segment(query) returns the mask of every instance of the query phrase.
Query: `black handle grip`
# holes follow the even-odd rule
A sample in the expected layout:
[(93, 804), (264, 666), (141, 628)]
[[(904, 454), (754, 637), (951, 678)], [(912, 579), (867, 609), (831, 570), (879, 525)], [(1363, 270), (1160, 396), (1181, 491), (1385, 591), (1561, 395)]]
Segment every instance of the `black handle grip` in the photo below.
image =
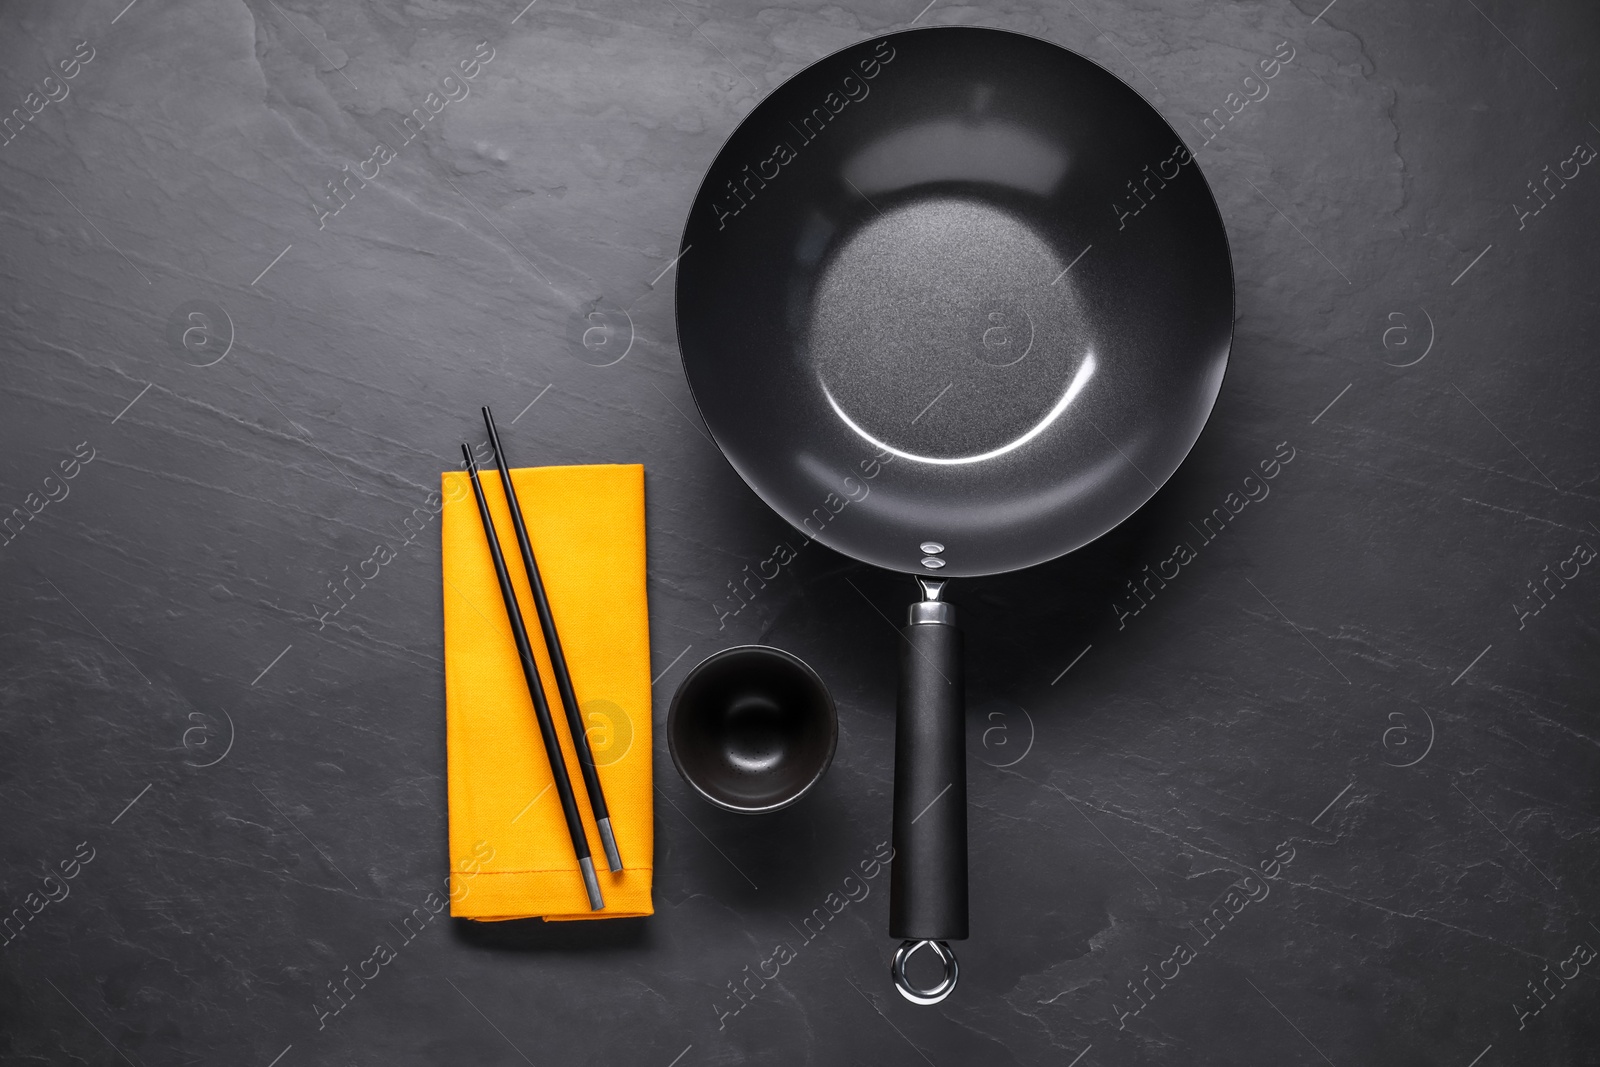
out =
[(961, 631), (954, 625), (954, 611), (947, 603), (926, 602), (912, 606), (912, 619), (925, 619), (903, 627), (897, 717), (889, 936), (909, 940), (949, 941), (968, 938), (967, 830), (964, 701)]

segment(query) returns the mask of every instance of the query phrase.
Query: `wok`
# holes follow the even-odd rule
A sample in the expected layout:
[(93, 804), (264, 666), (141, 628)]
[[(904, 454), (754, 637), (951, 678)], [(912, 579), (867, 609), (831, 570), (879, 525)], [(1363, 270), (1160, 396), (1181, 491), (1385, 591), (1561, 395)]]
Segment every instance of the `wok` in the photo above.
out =
[[(1095, 63), (1044, 40), (988, 28), (927, 28), (891, 34), (844, 49), (804, 69), (758, 104), (721, 148), (694, 200), (680, 246), (676, 292), (678, 336), (687, 383), (715, 442), (738, 473), (771, 508), (808, 536), (856, 560), (916, 576), (921, 591), (901, 632), (889, 935), (903, 940), (891, 969), (897, 989), (915, 1003), (937, 1003), (953, 989), (959, 970), (946, 942), (968, 937), (964, 712), (961, 639), (945, 580), (1021, 569), (1065, 554), (1106, 533), (1139, 508), (1178, 467), (1202, 430), (1219, 390), (1232, 340), (1233, 278), (1226, 236), (1212, 193), (1175, 132), (1137, 93)], [(915, 986), (904, 972), (910, 954), (928, 945), (943, 959), (944, 975), (934, 987)]]

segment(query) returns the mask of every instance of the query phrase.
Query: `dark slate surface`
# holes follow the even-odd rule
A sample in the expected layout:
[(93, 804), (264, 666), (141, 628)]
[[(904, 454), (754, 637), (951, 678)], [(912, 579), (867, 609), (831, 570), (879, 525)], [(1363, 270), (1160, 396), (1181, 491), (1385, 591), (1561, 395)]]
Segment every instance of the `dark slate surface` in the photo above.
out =
[[(0, 548), (2, 906), (33, 916), (0, 946), (0, 1060), (20, 1064), (1080, 1064), (1596, 1064), (1596, 925), (1597, 615), (1594, 359), (1600, 169), (1575, 160), (1576, 144), (1596, 145), (1593, 5), (1461, 0), (1217, 3), (810, 4), (373, 2), (17, 0), (0, 9), (0, 105), (39, 112), (0, 152), (3, 505), (25, 509)], [(973, 917), (960, 990), (938, 1009), (912, 1008), (887, 986), (886, 874), (808, 941), (798, 928), (888, 836), (894, 648), (908, 583), (813, 548), (719, 629), (728, 583), (791, 534), (741, 484), (699, 431), (675, 354), (669, 266), (698, 176), (739, 118), (784, 78), (832, 49), (916, 22), (988, 25), (1035, 33), (1091, 56), (1136, 86), (1198, 147), (1204, 120), (1284, 41), (1294, 59), (1198, 153), (1229, 227), (1238, 277), (1238, 342), (1213, 422), (1174, 481), (1117, 533), (1057, 564), (957, 588), (970, 644)], [(840, 753), (818, 796), (769, 820), (746, 821), (696, 802), (657, 751), (657, 915), (646, 921), (484, 927), (438, 919), (319, 1031), (316, 1000), (445, 877), (445, 811), (437, 527), (402, 533), (487, 400), (545, 462), (639, 461), (647, 464), (656, 718), (690, 664), (729, 643), (772, 641), (818, 665), (841, 703)], [(336, 216), (323, 185), (357, 167), (480, 41), (494, 57)], [(324, 626), (315, 605), (381, 541), (399, 556)], [(1195, 527), (1278, 453), (1291, 457), (1211, 542)], [(784, 942), (795, 956), (735, 1014), (729, 990)], [(1124, 584), (1171, 559), (1180, 541), (1195, 555), (1141, 607)], [(1145, 1004), (1127, 983), (1177, 971)], [(1527, 184), (1564, 170), (1547, 204)]]

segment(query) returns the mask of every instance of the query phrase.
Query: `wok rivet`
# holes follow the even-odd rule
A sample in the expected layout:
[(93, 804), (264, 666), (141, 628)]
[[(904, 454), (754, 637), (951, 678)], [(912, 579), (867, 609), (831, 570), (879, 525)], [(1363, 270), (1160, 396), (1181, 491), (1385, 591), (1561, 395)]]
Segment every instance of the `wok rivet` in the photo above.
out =
[(931, 541), (922, 543), (919, 547), (921, 551), (930, 556), (942, 554), (945, 549), (941, 543)]
[(947, 563), (942, 559), (930, 556), (920, 560), (923, 566), (930, 569), (938, 569), (944, 567)]

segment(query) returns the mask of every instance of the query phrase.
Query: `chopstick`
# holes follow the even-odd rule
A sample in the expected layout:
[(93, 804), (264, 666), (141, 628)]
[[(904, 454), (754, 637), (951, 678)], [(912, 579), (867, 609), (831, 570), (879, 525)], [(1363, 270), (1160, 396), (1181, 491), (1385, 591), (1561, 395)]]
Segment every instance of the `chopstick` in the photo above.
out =
[(621, 871), (622, 864), (601, 784), (551, 610), (528, 535), (524, 519), (490, 409), (486, 405), (482, 411), (511, 514), (519, 548), (536, 607), (546, 647), (557, 683), (558, 691), (577, 752), (587, 794), (611, 871)]
[(510, 579), (470, 448), (464, 443), (462, 448), (483, 526), (530, 695), (533, 702), (545, 750), (592, 910), (603, 910), (604, 904), (587, 841), (551, 714), (547, 703), (516, 596)]

